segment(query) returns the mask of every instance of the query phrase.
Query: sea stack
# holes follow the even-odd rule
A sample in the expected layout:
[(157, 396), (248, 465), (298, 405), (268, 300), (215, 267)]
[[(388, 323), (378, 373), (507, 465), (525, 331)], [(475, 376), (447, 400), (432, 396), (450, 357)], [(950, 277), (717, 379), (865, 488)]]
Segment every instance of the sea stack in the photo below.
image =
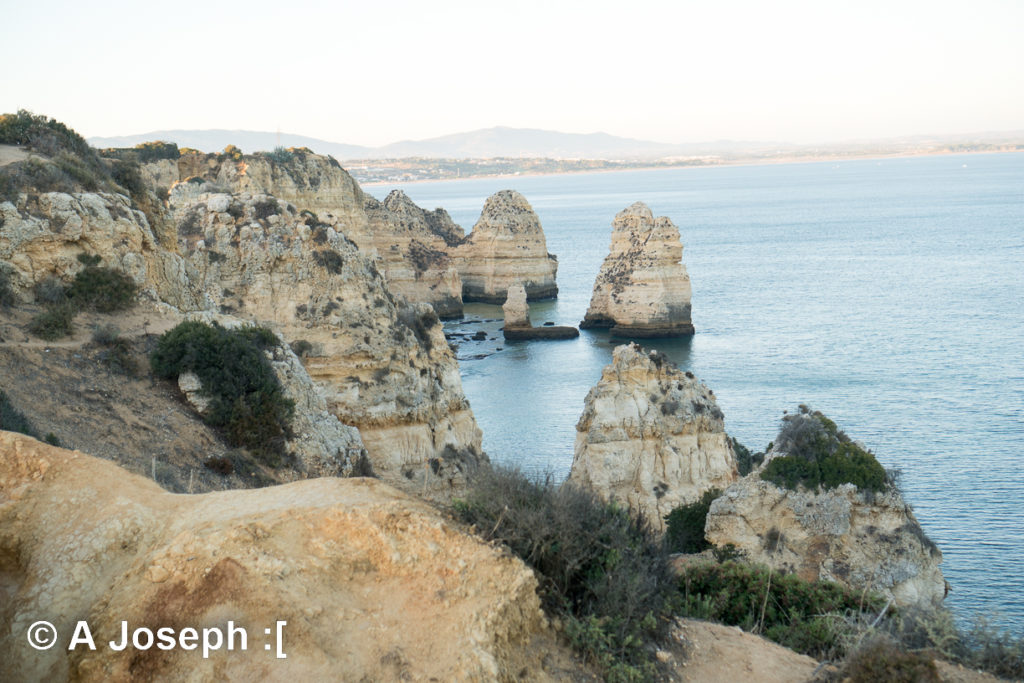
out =
[(612, 363), (604, 368), (601, 379), (587, 395), (583, 413), (578, 423), (573, 465), (568, 481), (590, 488), (605, 498), (619, 502), (635, 513), (641, 513), (659, 530), (664, 530), (664, 516), (679, 505), (694, 502), (708, 489), (726, 487), (738, 478), (736, 459), (713, 393), (690, 373), (682, 373), (659, 351), (646, 352), (635, 344), (621, 345), (614, 350)]
[(691, 284), (685, 267), (681, 262), (682, 246), (678, 229), (667, 216), (655, 218), (649, 208), (641, 202), (637, 202), (617, 214), (613, 221), (610, 252), (604, 261), (595, 282), (591, 302), (580, 328), (611, 328), (612, 335), (645, 338), (691, 335), (695, 332), (691, 320)]
[(556, 283), (557, 258), (547, 252), (547, 245), (539, 219), (526, 199), (518, 191), (504, 190), (493, 195), (486, 200), (480, 217), (466, 240), (450, 252), (462, 280), (464, 301), (503, 304), (508, 288), (518, 282), (522, 282), (529, 301), (556, 297), (558, 290)]
[(506, 340), (569, 339), (579, 337), (579, 330), (573, 327), (568, 327), (548, 325), (541, 327), (533, 327), (530, 321), (526, 290), (521, 281), (509, 287), (506, 300), (503, 306), (504, 319), (503, 334)]

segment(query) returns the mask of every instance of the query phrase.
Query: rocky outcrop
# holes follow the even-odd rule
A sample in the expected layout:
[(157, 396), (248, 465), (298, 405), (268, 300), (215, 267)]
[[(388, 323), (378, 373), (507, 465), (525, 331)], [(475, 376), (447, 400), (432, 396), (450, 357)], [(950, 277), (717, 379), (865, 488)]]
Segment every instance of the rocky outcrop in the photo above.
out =
[[(0, 634), (0, 660), (6, 679), (105, 681), (138, 680), (545, 680), (544, 659), (559, 652), (541, 611), (535, 576), (521, 561), (455, 528), (431, 507), (375, 480), (323, 478), (256, 490), (228, 491), (189, 496), (171, 494), (109, 462), (48, 446), (23, 435), (0, 431), (0, 616), (6, 626)], [(111, 648), (107, 643), (119, 639), (123, 622), (136, 629), (197, 629), (199, 649)], [(55, 626), (58, 646), (38, 651), (25, 642), (30, 626), (42, 620)], [(79, 622), (86, 622), (97, 647), (68, 646)], [(223, 641), (204, 655), (202, 643), (216, 640), (202, 629), (220, 629)], [(230, 626), (246, 630), (245, 650), (238, 632), (229, 651), (227, 634)]]
[(579, 337), (579, 332), (576, 328), (570, 327), (555, 326), (533, 327), (529, 318), (529, 309), (526, 292), (523, 284), (517, 282), (508, 289), (507, 299), (503, 305), (504, 323), (502, 330), (505, 340), (517, 340), (567, 339)]
[(679, 372), (662, 353), (646, 352), (633, 343), (617, 347), (599, 382), (587, 395), (583, 413), (578, 423), (573, 463), (568, 481), (589, 488), (642, 514), (658, 529), (664, 529), (663, 517), (680, 504), (695, 502), (707, 489), (728, 487), (738, 476), (735, 454), (724, 428), (723, 416), (710, 390), (690, 373)]
[(458, 485), (466, 473), (485, 459), (480, 446), (481, 435), (462, 390), (458, 367), (432, 308), (425, 304), (406, 305), (394, 299), (375, 265), (343, 235), (340, 224), (330, 213), (316, 218), (301, 213), (295, 206), (267, 195), (238, 195), (205, 192), (209, 184), (188, 182), (176, 185), (169, 200), (178, 226), (180, 252), (190, 266), (190, 277), (202, 292), (206, 307), (246, 319), (270, 322), (287, 342), (306, 342), (310, 350), (303, 361), (307, 372), (320, 385), (329, 410), (344, 424), (357, 426), (377, 475), (419, 487)]
[(640, 201), (617, 213), (613, 221), (610, 252), (604, 261), (595, 282), (591, 302), (580, 328), (610, 328), (613, 335), (632, 337), (662, 337), (694, 334), (691, 319), (691, 285), (685, 266), (681, 263), (682, 247), (678, 228), (666, 217), (655, 218), (649, 208)]
[(870, 589), (891, 597), (899, 605), (913, 605), (929, 608), (937, 606), (944, 598), (946, 585), (940, 569), (942, 554), (925, 534), (899, 491), (892, 487), (882, 493), (861, 492), (851, 483), (820, 492), (784, 489), (761, 479), (757, 471), (729, 487), (711, 505), (706, 524), (706, 538), (716, 546), (731, 544), (745, 552), (750, 561), (767, 564), (778, 570), (795, 573), (808, 580), (831, 580), (858, 590)]
[(401, 191), (394, 191), (382, 202), (364, 194), (355, 181), (333, 158), (314, 154), (307, 150), (293, 149), (276, 158), (265, 155), (183, 154), (177, 162), (157, 161), (144, 165), (145, 174), (154, 185), (167, 187), (189, 178), (206, 181), (208, 188), (243, 194), (265, 194), (289, 202), (315, 222), (329, 223), (351, 240), (367, 255), (376, 259), (392, 293), (415, 303), (430, 303), (440, 317), (456, 317), (462, 313), (462, 283), (447, 250), (463, 240), (464, 234), (443, 209), (428, 212), (417, 206)]
[(179, 255), (160, 246), (144, 213), (135, 209), (127, 196), (110, 193), (24, 192), (15, 201), (0, 202), (0, 258), (10, 266), (12, 285), (25, 301), (33, 298), (33, 285), (49, 277), (55, 277), (67, 283), (84, 267), (77, 259), (81, 254), (100, 255), (104, 265), (122, 271), (131, 277), (147, 297), (187, 309), (197, 307), (201, 297), (189, 281), (184, 262)]
[(493, 195), (486, 200), (480, 217), (466, 240), (451, 251), (463, 284), (463, 300), (499, 304), (505, 301), (508, 288), (517, 282), (522, 282), (529, 300), (555, 297), (558, 291), (556, 283), (557, 258), (547, 252), (546, 242), (540, 222), (527, 200), (519, 192), (504, 190)]
[(525, 288), (522, 283), (518, 282), (508, 288), (506, 300), (503, 305), (504, 331), (527, 329), (532, 327), (529, 315), (529, 308)]
[(462, 313), (462, 282), (447, 249), (463, 239), (462, 229), (453, 222), (444, 209), (428, 212), (415, 205), (401, 190), (394, 190), (381, 202), (369, 196), (364, 197), (368, 221), (367, 232), (349, 234), (361, 250), (379, 256), (390, 291), (411, 301), (430, 303), (439, 317), (459, 317)]
[[(294, 458), (294, 469), (303, 477), (338, 476), (342, 477), (370, 474), (369, 460), (358, 430), (342, 423), (328, 409), (327, 402), (290, 346), (282, 341), (265, 353), (285, 398), (293, 402), (294, 409), (290, 425), (290, 434), (283, 449)], [(210, 403), (209, 395), (204, 392), (201, 380), (193, 372), (185, 372), (178, 376), (178, 385), (186, 399), (198, 413), (204, 414)], [(185, 318), (232, 329), (247, 325), (243, 320), (229, 316), (204, 312), (189, 314)]]

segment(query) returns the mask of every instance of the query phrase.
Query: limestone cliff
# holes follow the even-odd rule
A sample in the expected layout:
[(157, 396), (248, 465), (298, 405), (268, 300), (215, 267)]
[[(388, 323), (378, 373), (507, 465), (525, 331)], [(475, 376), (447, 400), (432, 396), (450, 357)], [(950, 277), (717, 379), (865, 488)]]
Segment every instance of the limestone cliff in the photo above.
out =
[(24, 299), (33, 299), (33, 285), (51, 276), (68, 282), (83, 266), (76, 258), (83, 254), (99, 254), (103, 259), (103, 264), (127, 273), (149, 298), (161, 300), (181, 308), (195, 308), (201, 296), (191, 284), (185, 271), (185, 263), (178, 254), (161, 247), (143, 213), (133, 209), (129, 198), (122, 194), (79, 192), (22, 192), (16, 201), (0, 202), (0, 258), (12, 268), (12, 285)]
[(619, 501), (633, 511), (644, 515), (658, 529), (664, 529), (664, 516), (678, 505), (695, 501), (705, 491), (713, 487), (723, 488), (736, 480), (738, 475), (735, 456), (724, 427), (723, 417), (710, 390), (690, 373), (679, 372), (660, 352), (646, 352), (633, 343), (615, 348), (612, 363), (604, 368), (601, 379), (587, 395), (583, 413), (578, 423), (574, 457), (569, 481), (592, 489), (607, 498)]
[(352, 178), (333, 158), (294, 148), (275, 158), (267, 155), (184, 154), (175, 162), (164, 160), (144, 165), (145, 175), (154, 186), (169, 187), (188, 178), (203, 179), (212, 187), (235, 193), (270, 195), (290, 203), (316, 221), (328, 222), (356, 244), (361, 251), (377, 260), (392, 292), (414, 303), (430, 303), (441, 317), (459, 316), (462, 311), (462, 282), (448, 254), (449, 247), (463, 240), (463, 233), (443, 209), (425, 212), (400, 191), (392, 192), (382, 203), (364, 193)]
[(691, 320), (691, 284), (685, 267), (681, 262), (682, 246), (678, 229), (667, 216), (655, 218), (649, 207), (638, 201), (617, 214), (613, 220), (610, 252), (604, 261), (596, 279), (589, 308), (580, 326), (584, 328), (610, 327), (612, 334), (631, 337), (660, 337), (693, 334), (694, 330)]
[(379, 256), (390, 291), (411, 301), (431, 303), (439, 317), (456, 317), (462, 314), (462, 282), (447, 249), (463, 238), (462, 231), (441, 208), (430, 213), (417, 206), (401, 190), (394, 190), (381, 202), (369, 196), (364, 197), (369, 226), (364, 234), (349, 234), (362, 251)]
[[(151, 680), (549, 680), (544, 660), (560, 652), (541, 612), (535, 576), (521, 561), (451, 526), (434, 509), (376, 480), (322, 478), (262, 489), (186, 496), (167, 493), (150, 481), (90, 456), (48, 446), (23, 435), (0, 431), (0, 616), (6, 626), (0, 634), (0, 659), (5, 679), (102, 681)], [(113, 649), (106, 644), (120, 637), (122, 620), (130, 629), (195, 628), (200, 632), (199, 649)], [(248, 633), (244, 652), (239, 635), (230, 651), (226, 641), (203, 657), (202, 628), (227, 630), (230, 621)], [(25, 642), (29, 626), (44, 619), (57, 629), (57, 647), (35, 650)], [(67, 649), (79, 620), (87, 622), (97, 647)], [(284, 621), (282, 640), (276, 641), (277, 623)], [(276, 659), (278, 645), (287, 658)]]
[(180, 251), (190, 265), (190, 277), (202, 291), (206, 305), (242, 318), (271, 322), (288, 342), (306, 341), (311, 347), (304, 364), (311, 377), (321, 385), (329, 409), (343, 423), (358, 427), (375, 472), (384, 477), (419, 482), (417, 486), (457, 482), (483, 459), (480, 432), (464, 395), (458, 368), (433, 311), (427, 304), (403, 305), (392, 297), (376, 267), (341, 233), (341, 223), (328, 213), (316, 219), (268, 195), (236, 195), (204, 192), (208, 184), (187, 182), (175, 186), (169, 199), (178, 225)]
[(508, 288), (518, 281), (523, 283), (529, 300), (555, 297), (558, 291), (556, 283), (557, 259), (547, 251), (546, 240), (539, 220), (527, 200), (519, 192), (504, 190), (493, 195), (486, 200), (479, 219), (464, 242), (451, 251), (463, 284), (463, 300), (500, 304), (505, 301)]
[(902, 495), (895, 488), (879, 494), (861, 492), (851, 483), (821, 492), (785, 489), (760, 479), (756, 471), (727, 489), (711, 506), (706, 522), (706, 538), (715, 545), (732, 544), (746, 552), (749, 559), (797, 574), (808, 580), (822, 579), (834, 581), (859, 590), (868, 588), (892, 597), (897, 605), (938, 606), (945, 596), (945, 583), (940, 568), (942, 554), (924, 533)]

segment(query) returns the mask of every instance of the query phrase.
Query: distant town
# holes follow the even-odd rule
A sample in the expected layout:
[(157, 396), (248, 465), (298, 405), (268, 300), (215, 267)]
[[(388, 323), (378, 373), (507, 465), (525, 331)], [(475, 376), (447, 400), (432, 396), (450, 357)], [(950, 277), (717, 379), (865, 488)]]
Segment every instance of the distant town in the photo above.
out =
[(482, 159), (429, 158), (403, 158), (342, 161), (342, 165), (361, 184), (417, 182), (479, 177), (530, 175), (701, 166), (774, 163), (942, 154), (1010, 152), (1024, 151), (1024, 139), (1016, 142), (971, 144), (967, 143), (941, 144), (803, 148), (785, 148), (727, 155), (707, 155), (653, 159), (571, 159), (502, 157)]

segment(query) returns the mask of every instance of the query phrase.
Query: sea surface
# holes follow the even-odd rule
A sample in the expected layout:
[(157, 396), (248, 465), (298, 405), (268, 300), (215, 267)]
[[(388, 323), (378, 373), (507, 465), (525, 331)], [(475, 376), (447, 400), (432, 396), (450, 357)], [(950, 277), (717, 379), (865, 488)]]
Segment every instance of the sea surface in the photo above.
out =
[[(586, 312), (595, 276), (609, 248), (612, 217), (637, 200), (679, 225), (693, 290), (693, 339), (646, 342), (666, 353), (683, 369), (691, 370), (714, 391), (730, 434), (757, 451), (774, 438), (783, 412), (804, 403), (829, 415), (853, 438), (866, 444), (886, 467), (902, 470), (902, 487), (924, 529), (944, 552), (943, 571), (953, 590), (947, 601), (962, 622), (981, 614), (1024, 636), (1024, 153), (943, 156), (483, 179), (367, 187), (379, 199), (398, 186), (423, 208), (443, 207), (469, 232), (489, 194), (508, 187), (523, 193), (541, 219), (549, 250), (559, 258), (557, 301), (531, 303), (533, 324), (577, 325)], [(458, 351), (464, 386), (483, 434), (483, 445), (493, 461), (563, 478), (571, 467), (576, 424), (586, 397), (614, 348), (607, 333), (585, 331), (574, 341), (505, 343), (500, 336), (501, 307), (472, 304), (463, 320), (446, 324), (447, 332), (488, 332), (487, 341), (462, 341)]]

